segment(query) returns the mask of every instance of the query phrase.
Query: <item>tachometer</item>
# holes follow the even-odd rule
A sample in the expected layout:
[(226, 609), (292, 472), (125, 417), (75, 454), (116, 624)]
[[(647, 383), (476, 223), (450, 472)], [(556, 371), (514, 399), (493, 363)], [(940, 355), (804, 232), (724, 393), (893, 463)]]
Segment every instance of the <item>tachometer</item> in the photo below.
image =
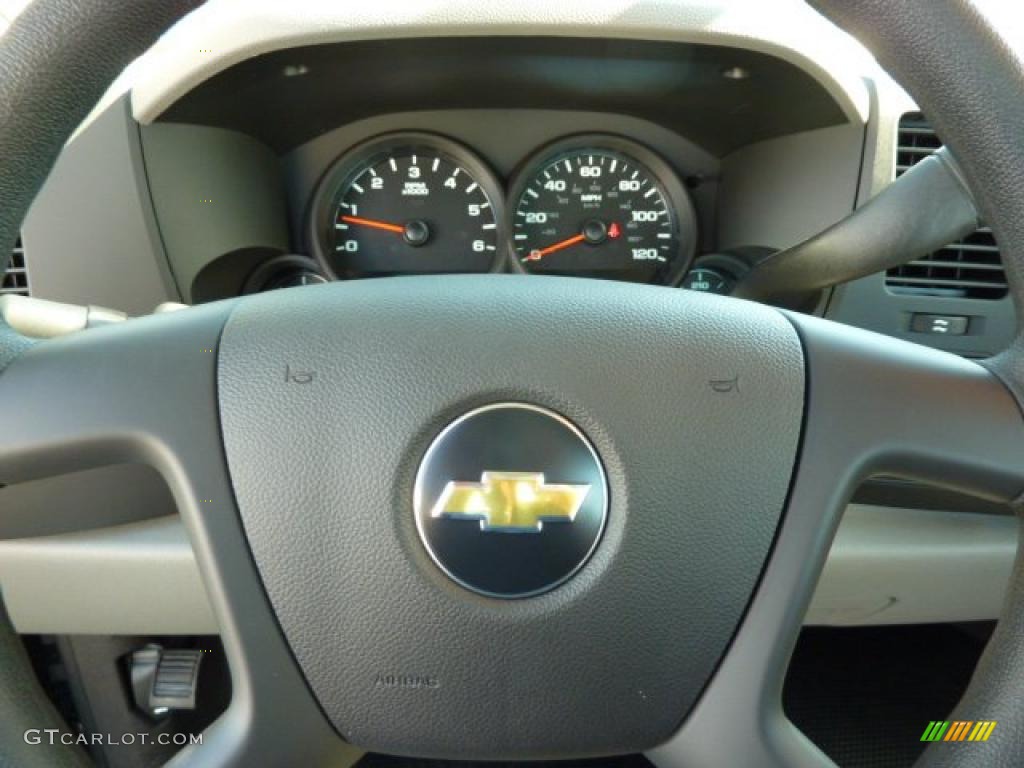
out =
[(339, 278), (408, 273), (485, 272), (500, 266), (504, 246), (500, 188), (484, 164), (467, 150), (449, 140), (422, 134), (395, 134), (363, 145), (339, 160), (322, 181), (314, 201), (313, 244), (319, 260), (330, 273)]
[(513, 263), (523, 270), (536, 273), (589, 276), (640, 282), (673, 283), (684, 273), (693, 254), (696, 232), (694, 209), (681, 183), (665, 162), (645, 148), (615, 137), (590, 136), (572, 139), (545, 150), (539, 163), (530, 164), (513, 189), (511, 227)]

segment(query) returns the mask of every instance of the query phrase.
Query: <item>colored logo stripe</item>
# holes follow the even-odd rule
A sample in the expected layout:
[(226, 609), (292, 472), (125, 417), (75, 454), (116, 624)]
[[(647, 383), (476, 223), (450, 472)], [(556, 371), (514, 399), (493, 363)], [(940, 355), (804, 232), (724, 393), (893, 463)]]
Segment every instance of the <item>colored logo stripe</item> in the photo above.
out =
[(968, 740), (973, 741), (987, 741), (996, 726), (996, 721), (979, 721), (972, 732)]
[(946, 741), (962, 741), (969, 729), (973, 725), (973, 721), (954, 721), (943, 740)]
[(944, 721), (931, 721), (922, 736), (920, 740), (930, 742), (940, 740), (948, 728), (949, 723)]
[(982, 742), (988, 740), (995, 728), (997, 721), (930, 721), (920, 740), (926, 742), (935, 742), (939, 741), (954, 742), (971, 741)]

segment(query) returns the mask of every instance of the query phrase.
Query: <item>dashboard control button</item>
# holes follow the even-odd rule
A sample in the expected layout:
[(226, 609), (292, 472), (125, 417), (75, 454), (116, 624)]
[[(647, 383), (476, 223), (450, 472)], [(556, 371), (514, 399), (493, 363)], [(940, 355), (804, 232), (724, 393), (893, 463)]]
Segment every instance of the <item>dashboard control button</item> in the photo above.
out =
[(910, 328), (912, 332), (936, 335), (942, 335), (957, 336), (966, 334), (969, 324), (969, 317), (965, 316), (946, 315), (915, 313), (912, 317)]

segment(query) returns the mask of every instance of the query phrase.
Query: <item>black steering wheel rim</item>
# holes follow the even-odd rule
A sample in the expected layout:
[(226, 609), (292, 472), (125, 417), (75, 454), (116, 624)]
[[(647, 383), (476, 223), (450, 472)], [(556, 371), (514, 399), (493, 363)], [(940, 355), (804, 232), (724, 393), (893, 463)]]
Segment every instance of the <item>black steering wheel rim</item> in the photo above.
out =
[[(1018, 310), (1024, 307), (1024, 154), (1019, 149), (1019, 126), (1024, 124), (1024, 75), (1020, 61), (968, 2), (919, 0), (898, 4), (877, 0), (826, 0), (815, 4), (828, 16), (863, 41), (929, 115), (957, 157), (1001, 246), (1011, 291)], [(150, 46), (163, 30), (198, 3), (38, 0), (12, 27), (0, 46), (0, 70), (13, 74), (0, 83), (0, 102), (5, 114), (17, 116), (0, 131), (0, 242), (12, 242), (24, 212), (67, 138), (105, 88), (130, 60)], [(1021, 434), (1019, 408), (970, 365), (923, 353), (920, 359), (900, 360), (867, 356), (854, 337), (811, 319), (789, 316), (804, 346), (809, 368), (829, 387), (813, 407), (836, 409), (850, 406), (836, 398), (851, 397), (849, 382), (827, 381), (829, 374), (855, 367), (886, 372), (880, 379), (891, 392), (902, 388), (940, 407), (957, 390), (990, 407), (951, 415), (950, 424), (962, 419), (963, 432), (985, 433), (983, 441), (964, 438), (954, 459), (923, 447), (940, 436), (908, 426), (901, 445), (871, 454), (867, 436), (851, 435), (849, 453), (835, 451), (837, 464), (817, 466), (816, 473), (826, 476), (855, 454), (863, 463), (854, 474), (864, 474), (875, 457), (926, 477), (964, 466), (963, 476), (952, 480), (964, 488), (1009, 499), (1021, 491), (1019, 461), (1011, 456)], [(1024, 678), (1024, 565), (1017, 564), (1004, 614), (957, 713), (964, 719), (998, 719), (1004, 737), (967, 749), (928, 749), (921, 765), (1016, 765), (1020, 762), (1024, 714), (1013, 682)], [(674, 765), (684, 754), (688, 764), (718, 764), (722, 755), (713, 748), (715, 726), (707, 725), (707, 746), (693, 742), (694, 729), (650, 752), (658, 764)], [(811, 764), (798, 734), (773, 726), (771, 736), (752, 740), (751, 754), (775, 764)], [(1024, 399), (1024, 343), (1019, 339), (1011, 348), (985, 364), (1018, 400)], [(192, 310), (192, 338), (215, 346), (232, 307)], [(35, 356), (38, 372), (56, 375), (94, 346), (91, 342), (61, 350), (59, 341)], [(228, 764), (246, 759), (231, 734), (245, 714), (236, 711), (208, 740), (225, 746), (217, 762)], [(37, 439), (14, 445), (22, 426), (18, 424), (0, 453), (11, 466), (43, 452)], [(322, 714), (307, 700), (312, 757), (322, 760), (336, 752), (319, 730)], [(803, 454), (814, 449), (827, 456), (832, 448), (811, 420), (805, 426)], [(4, 335), (2, 368), (24, 354), (29, 344), (13, 334)], [(710, 694), (689, 716), (700, 724), (721, 716)], [(184, 471), (157, 446), (149, 445), (150, 458), (170, 475)], [(859, 381), (864, 402), (877, 409), (887, 392), (870, 393), (872, 378)], [(795, 521), (802, 490), (798, 471), (785, 525)], [(127, 352), (143, 353), (135, 341), (110, 353), (130, 370)], [(211, 450), (220, 450), (220, 435), (200, 428), (187, 437), (211, 440)], [(213, 765), (214, 747), (180, 758)], [(717, 675), (743, 675), (728, 658), (739, 658), (734, 647)], [(131, 453), (115, 441), (99, 448), (108, 457)], [(762, 695), (773, 695), (774, 683), (753, 686)], [(828, 489), (816, 488), (807, 498), (828, 498)], [(745, 621), (751, 620), (764, 602), (755, 600)], [(182, 492), (178, 502), (194, 506), (195, 497)], [(27, 365), (11, 371), (28, 381)], [(784, 640), (771, 653), (787, 655)], [(70, 77), (43, 77), (39, 73), (59, 73)], [(827, 526), (815, 535), (829, 538)], [(292, 658), (282, 643), (282, 658)], [(814, 577), (813, 562), (804, 576)], [(263, 631), (278, 632), (271, 622)], [(778, 546), (795, 539), (780, 537)], [(54, 421), (54, 436), (63, 429)], [(206, 414), (216, 424), (218, 413)]]

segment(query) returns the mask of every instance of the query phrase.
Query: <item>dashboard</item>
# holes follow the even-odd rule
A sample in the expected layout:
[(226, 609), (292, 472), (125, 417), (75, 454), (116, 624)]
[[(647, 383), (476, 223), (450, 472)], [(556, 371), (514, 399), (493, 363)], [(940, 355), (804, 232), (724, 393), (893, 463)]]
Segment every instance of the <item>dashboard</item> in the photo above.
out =
[(278, 50), (248, 59), (205, 79), (140, 128), (140, 150), (159, 232), (178, 286), (187, 301), (206, 301), (274, 287), (402, 274), (520, 272), (601, 278), (726, 293), (752, 260), (805, 238), (849, 213), (854, 204), (863, 126), (849, 120), (850, 100), (783, 58), (744, 48), (663, 41), (581, 37), (499, 37), (351, 41)]
[[(20, 253), (33, 294), (59, 301), (95, 303), (142, 315), (163, 301), (206, 302), (267, 289), (394, 274), (475, 271), (559, 273), (727, 293), (752, 263), (824, 230), (884, 188), (906, 166), (940, 144), (910, 98), (855, 44), (801, 3), (746, 4), (669, 2), (657, 12), (626, 0), (580, 9), (560, 6), (460, 5), (457, 14), (421, 13), (387, 1), (356, 9), (317, 4), (299, 10), (272, 3), (247, 4), (244, 29), (232, 5), (213, 1), (173, 30), (111, 92), (69, 144), (25, 222)], [(876, 274), (824, 292), (810, 310), (843, 322), (973, 357), (994, 354), (1012, 338), (1016, 321), (992, 233), (980, 232), (894, 274)], [(382, 161), (386, 185), (392, 158), (411, 186), (367, 190), (365, 202), (352, 184)], [(453, 190), (432, 183), (420, 156), (474, 180)], [(403, 230), (339, 220), (341, 205), (377, 206), (378, 215), (343, 214)], [(962, 333), (939, 335), (924, 320), (937, 317)], [(627, 164), (638, 177), (609, 180)], [(194, 40), (208, 41), (197, 57)]]
[[(727, 294), (754, 262), (823, 231), (884, 188), (904, 167), (940, 145), (914, 104), (860, 49), (800, 3), (786, 8), (669, 3), (655, 19), (636, 3), (611, 3), (583, 16), (554, 7), (459, 7), (460, 25), (449, 25), (444, 14), (409, 14), (386, 3), (343, 13), (324, 4), (297, 14), (273, 3), (247, 6), (248, 30), (240, 37), (230, 7), (213, 4), (175, 29), (89, 120), (70, 143), (26, 220), (21, 253), (34, 294), (60, 301), (98, 303), (142, 315), (163, 301), (208, 302), (263, 290), (389, 275), (493, 271), (594, 277)], [(1016, 321), (993, 237), (981, 232), (894, 273), (873, 275), (823, 292), (815, 304), (803, 308), (840, 321), (976, 358), (996, 353), (1012, 338)], [(198, 58), (191, 43), (198, 37), (211, 43)], [(95, 264), (114, 264), (101, 278)]]
[[(802, 2), (781, 15), (768, 4), (607, 2), (562, 8), (560, 4), (460, 4), (455, 25), (445, 12), (415, 12), (410, 4), (318, 4), (315, 11), (272, 2), (245, 3), (246, 24), (240, 27), (230, 4), (213, 1), (165, 37), (69, 142), (25, 222), (19, 254), (25, 261), (26, 290), (41, 298), (147, 314), (161, 302), (205, 303), (261, 291), (394, 275), (478, 272), (557, 274), (649, 284), (657, 289), (727, 293), (752, 262), (827, 229), (893, 181), (904, 153), (901, 124), (918, 106)], [(812, 622), (874, 622), (893, 582), (902, 585), (898, 608), (886, 607), (885, 620), (915, 621), (931, 615), (933, 596), (968, 582), (944, 554), (983, 518), (999, 542), (1006, 539), (999, 510), (900, 483), (879, 483), (858, 500), (873, 509), (906, 511), (931, 533), (909, 528), (882, 570), (872, 555), (893, 533), (862, 517), (849, 546), (832, 554), (853, 573), (880, 572), (877, 589), (856, 578), (837, 578), (829, 602), (812, 611)], [(975, 274), (944, 260), (912, 268), (899, 285), (882, 273), (825, 291), (809, 312), (972, 357), (998, 352), (1014, 333), (1015, 317), (1007, 296), (979, 297), (962, 288)], [(974, 598), (942, 606), (943, 616), (995, 616), (1001, 591), (995, 577), (989, 589), (972, 582), (971, 594), (992, 597), (982, 608)], [(942, 336), (914, 330), (915, 315), (967, 317), (966, 334)], [(933, 583), (907, 584), (902, 564), (912, 550)], [(999, 252), (971, 243), (957, 259), (987, 250), (977, 273), (996, 274)], [(1013, 548), (1006, 546), (990, 570), (998, 576), (1008, 570)], [(946, 509), (969, 515), (950, 523)]]

